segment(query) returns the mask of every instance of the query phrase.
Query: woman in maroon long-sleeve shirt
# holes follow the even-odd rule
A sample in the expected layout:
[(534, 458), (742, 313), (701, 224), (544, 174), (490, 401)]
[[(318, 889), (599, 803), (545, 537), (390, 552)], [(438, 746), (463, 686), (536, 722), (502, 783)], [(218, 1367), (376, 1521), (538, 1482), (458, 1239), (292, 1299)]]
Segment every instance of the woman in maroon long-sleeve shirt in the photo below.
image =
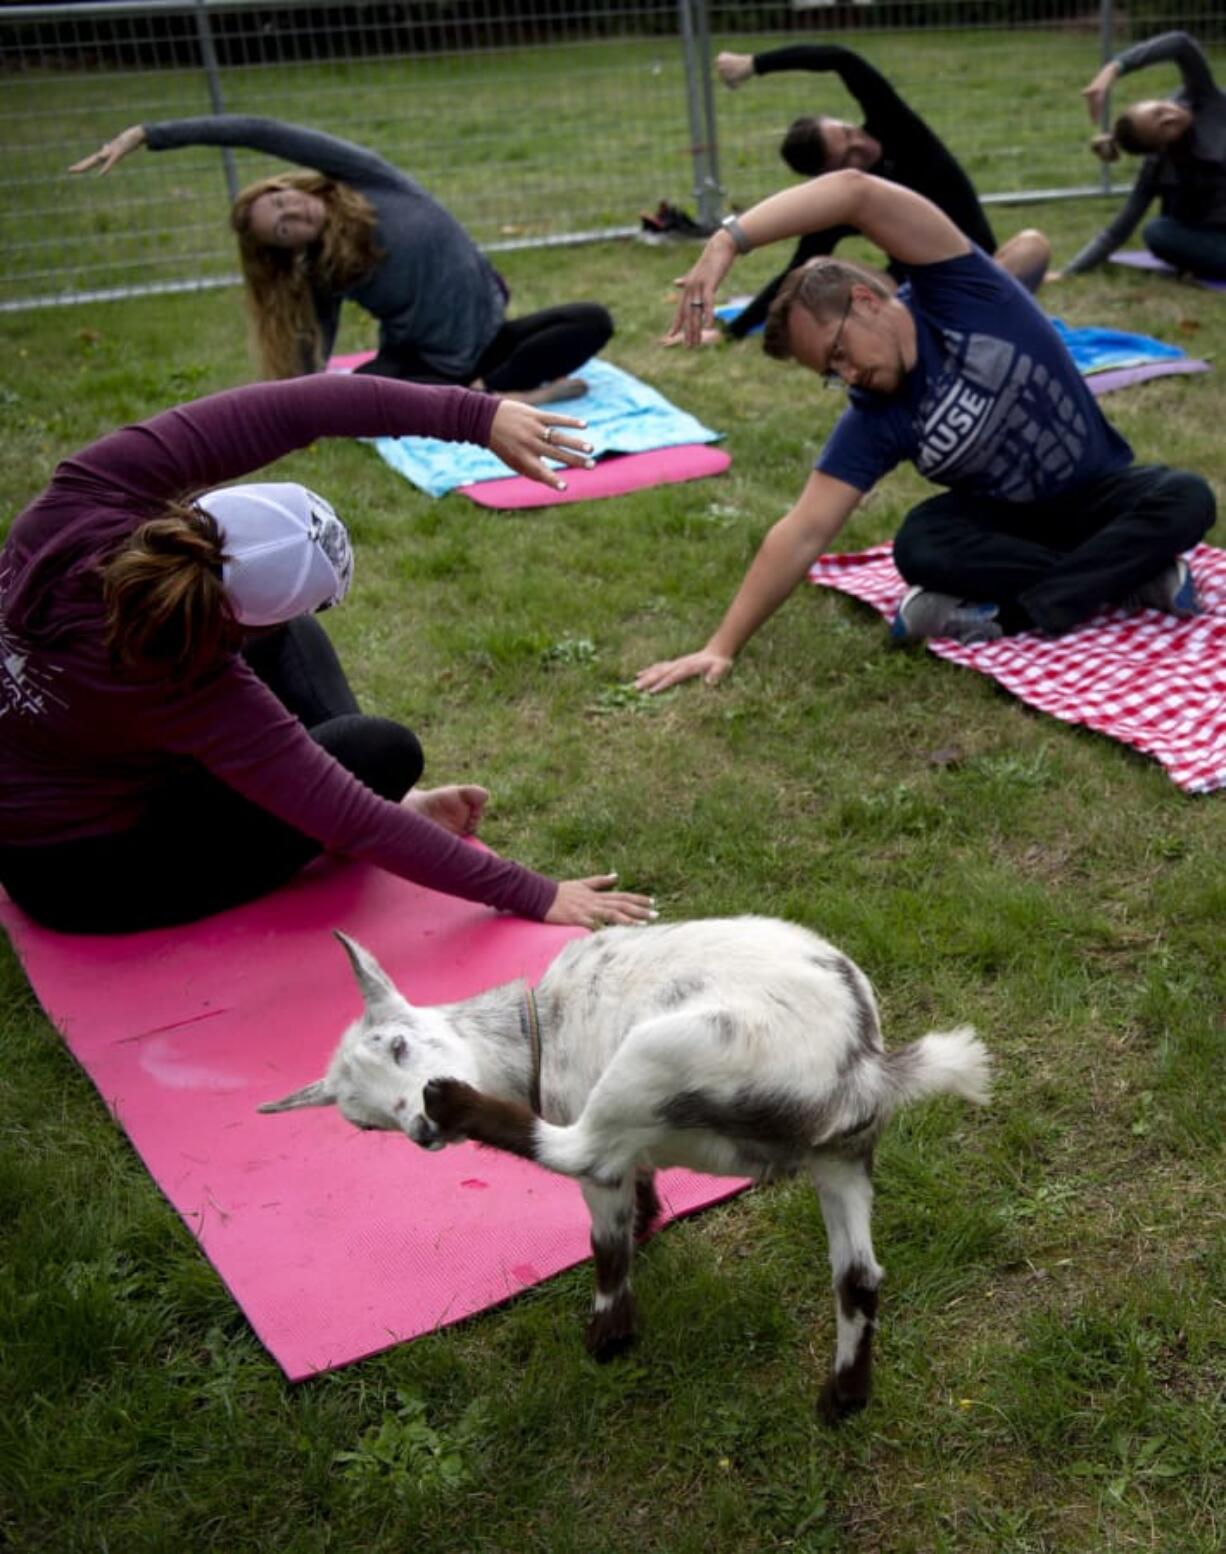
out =
[[(308, 611), (344, 595), (348, 538), (326, 503), (297, 486), (212, 489), (325, 436), (427, 435), (488, 445), (513, 468), (558, 486), (543, 458), (583, 464), (587, 448), (561, 429), (583, 424), (567, 417), (456, 388), (430, 388), (378, 378), (334, 376), (251, 386), (201, 399), (111, 434), (60, 464), (48, 488), (16, 519), (0, 556), (0, 881), (19, 905), (46, 925), (80, 933), (128, 931), (198, 918), (273, 889), (323, 850), (361, 859), (438, 890), (554, 923), (637, 922), (652, 914), (648, 898), (610, 890), (612, 875), (559, 883), (459, 840), (475, 828), (486, 794), (476, 786), (410, 792), (421, 771), (421, 751), (412, 733), (387, 720), (361, 716), (322, 628)], [(263, 508), (282, 529), (259, 533)], [(294, 511), (302, 513), (306, 531), (293, 532)]]

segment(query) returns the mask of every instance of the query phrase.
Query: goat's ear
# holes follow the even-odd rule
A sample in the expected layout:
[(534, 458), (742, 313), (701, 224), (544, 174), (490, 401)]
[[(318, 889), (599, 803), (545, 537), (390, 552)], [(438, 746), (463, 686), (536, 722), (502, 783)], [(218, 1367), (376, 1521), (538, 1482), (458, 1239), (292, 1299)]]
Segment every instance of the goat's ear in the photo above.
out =
[(338, 930), (334, 930), (335, 935), (346, 951), (366, 1007), (367, 1014), (374, 1020), (385, 1014), (403, 1012), (407, 1002), (372, 955), (360, 945)]
[(325, 1106), (335, 1104), (336, 1098), (335, 1092), (330, 1089), (326, 1079), (320, 1079), (278, 1100), (262, 1104), (257, 1108), (260, 1113), (273, 1113), (314, 1106)]

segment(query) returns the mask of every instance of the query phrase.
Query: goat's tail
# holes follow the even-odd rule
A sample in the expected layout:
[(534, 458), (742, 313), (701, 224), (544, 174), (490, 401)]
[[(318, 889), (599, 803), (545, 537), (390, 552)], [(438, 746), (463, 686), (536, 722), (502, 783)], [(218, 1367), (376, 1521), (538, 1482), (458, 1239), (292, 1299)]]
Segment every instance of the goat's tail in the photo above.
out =
[(895, 1105), (901, 1106), (933, 1095), (951, 1093), (975, 1104), (984, 1104), (989, 1100), (991, 1083), (991, 1057), (971, 1026), (964, 1026), (948, 1032), (932, 1033), (905, 1047), (885, 1053), (885, 1067)]

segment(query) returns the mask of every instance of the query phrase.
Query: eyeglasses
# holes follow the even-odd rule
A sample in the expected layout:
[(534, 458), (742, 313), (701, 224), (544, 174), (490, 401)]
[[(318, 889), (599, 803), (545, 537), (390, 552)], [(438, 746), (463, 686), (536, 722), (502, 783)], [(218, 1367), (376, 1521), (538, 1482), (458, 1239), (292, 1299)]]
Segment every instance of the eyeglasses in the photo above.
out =
[(826, 365), (820, 374), (821, 381), (828, 388), (846, 388), (846, 384), (836, 368), (843, 359), (841, 340), (852, 302), (852, 294), (849, 290), (846, 303), (827, 358)]

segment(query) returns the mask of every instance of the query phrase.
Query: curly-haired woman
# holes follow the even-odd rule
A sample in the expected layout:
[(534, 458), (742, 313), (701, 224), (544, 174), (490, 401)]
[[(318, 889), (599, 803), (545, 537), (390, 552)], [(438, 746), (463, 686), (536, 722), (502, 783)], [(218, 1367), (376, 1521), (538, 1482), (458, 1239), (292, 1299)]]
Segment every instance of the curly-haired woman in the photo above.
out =
[(457, 220), (414, 180), (370, 149), (309, 128), (260, 117), (222, 115), (132, 126), (70, 169), (105, 173), (141, 145), (156, 151), (199, 145), (238, 147), (265, 153), (309, 169), (263, 179), (239, 193), (231, 211), (247, 292), (254, 342), (264, 377), (281, 378), (322, 369), (337, 336), (342, 301), (351, 299), (379, 321), (379, 352), (359, 371), (427, 383), (456, 384), (541, 402), (576, 396), (584, 388), (569, 376), (607, 343), (614, 328), (605, 308), (589, 301), (562, 305), (513, 319), (506, 316), (508, 293), (505, 283)]

